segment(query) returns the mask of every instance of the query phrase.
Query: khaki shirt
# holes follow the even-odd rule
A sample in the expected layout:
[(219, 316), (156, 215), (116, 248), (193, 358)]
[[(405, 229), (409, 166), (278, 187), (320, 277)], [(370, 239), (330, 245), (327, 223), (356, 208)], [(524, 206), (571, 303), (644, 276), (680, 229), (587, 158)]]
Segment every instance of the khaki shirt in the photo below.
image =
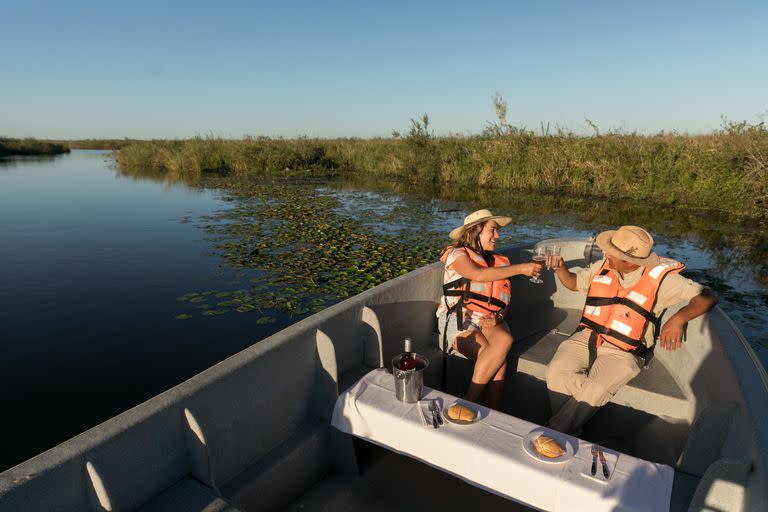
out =
[[(676, 273), (671, 273), (664, 278), (659, 289), (653, 312), (656, 316), (660, 315), (664, 310), (681, 302), (687, 302), (702, 292), (706, 288), (701, 285)], [(604, 259), (594, 263), (585, 269), (578, 268), (571, 270), (576, 276), (578, 290), (586, 293), (589, 289), (592, 277), (600, 271), (605, 260)], [(610, 270), (618, 279), (619, 285), (623, 288), (629, 288), (635, 285), (642, 275), (644, 267), (639, 268), (620, 277), (617, 272)], [(653, 334), (653, 329), (649, 326), (645, 333), (645, 346), (650, 346), (654, 343)]]

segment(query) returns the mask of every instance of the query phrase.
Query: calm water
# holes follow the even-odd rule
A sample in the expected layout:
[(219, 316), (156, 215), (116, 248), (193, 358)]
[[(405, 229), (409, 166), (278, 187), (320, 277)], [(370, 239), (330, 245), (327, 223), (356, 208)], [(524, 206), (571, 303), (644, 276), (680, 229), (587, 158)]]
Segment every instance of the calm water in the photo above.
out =
[[(259, 273), (231, 267), (207, 229), (218, 217), (243, 201), (225, 192), (165, 182), (151, 177), (126, 177), (116, 170), (108, 152), (78, 151), (56, 158), (0, 160), (0, 327), (0, 375), (3, 439), (12, 440), (0, 452), (0, 469), (7, 468), (153, 396), (300, 318), (276, 313), (267, 324), (256, 314), (191, 315), (187, 320), (176, 319), (191, 306), (176, 299), (191, 292), (235, 289)], [(555, 205), (551, 199), (503, 198), (439, 198), (399, 193), (389, 188), (364, 188), (336, 183), (313, 187), (318, 195), (331, 196), (338, 201), (337, 215), (357, 218), (362, 228), (385, 234), (413, 228), (443, 234), (460, 223), (465, 213), (480, 204), (514, 215), (515, 223), (505, 232), (506, 243), (528, 243), (551, 236), (584, 235), (630, 221), (615, 212), (573, 212), (573, 205)], [(723, 306), (744, 331), (764, 364), (768, 364), (768, 339), (761, 323), (768, 317), (768, 293), (755, 267), (734, 257), (750, 254), (751, 249), (736, 245), (752, 239), (749, 230), (705, 218), (701, 227), (696, 219), (688, 219), (681, 228), (679, 216), (657, 216), (638, 220), (658, 234), (668, 229), (669, 235), (659, 237), (659, 252), (685, 260), (693, 276), (716, 287)]]

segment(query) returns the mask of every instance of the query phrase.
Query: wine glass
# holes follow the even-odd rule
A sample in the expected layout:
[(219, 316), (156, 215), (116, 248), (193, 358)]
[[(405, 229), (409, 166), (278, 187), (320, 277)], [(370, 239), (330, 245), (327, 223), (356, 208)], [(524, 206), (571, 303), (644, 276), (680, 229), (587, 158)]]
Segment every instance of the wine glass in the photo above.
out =
[(561, 248), (556, 245), (546, 245), (547, 266), (546, 264), (548, 270), (555, 270), (559, 267), (560, 263), (560, 259), (559, 257), (561, 253)]
[[(545, 263), (547, 260), (547, 256), (546, 251), (544, 246), (538, 246), (533, 249), (532, 257), (532, 261), (537, 264), (541, 268), (543, 268)], [(541, 279), (537, 277), (531, 277), (530, 282), (537, 284), (544, 283)]]

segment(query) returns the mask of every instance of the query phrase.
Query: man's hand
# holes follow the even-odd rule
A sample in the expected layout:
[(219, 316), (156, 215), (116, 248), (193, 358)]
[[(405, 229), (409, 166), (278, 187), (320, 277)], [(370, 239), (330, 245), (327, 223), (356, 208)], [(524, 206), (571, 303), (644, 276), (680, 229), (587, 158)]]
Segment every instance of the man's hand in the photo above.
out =
[(560, 255), (550, 255), (549, 266), (554, 270), (556, 270), (560, 268), (565, 266), (564, 258)]
[(575, 273), (569, 271), (566, 267), (564, 260), (561, 256), (557, 256), (558, 259), (556, 261), (557, 266), (554, 270), (555, 274), (563, 285), (570, 290), (577, 291), (577, 278)]
[(681, 348), (682, 344), (682, 339), (686, 322), (675, 316), (673, 316), (662, 326), (659, 340), (662, 349), (671, 351), (675, 351)]
[(660, 344), (663, 349), (673, 351), (681, 348), (682, 336), (687, 322), (703, 314), (711, 309), (717, 303), (717, 299), (709, 289), (704, 289), (700, 294), (692, 298), (686, 306), (682, 308), (667, 321), (661, 329), (660, 336)]

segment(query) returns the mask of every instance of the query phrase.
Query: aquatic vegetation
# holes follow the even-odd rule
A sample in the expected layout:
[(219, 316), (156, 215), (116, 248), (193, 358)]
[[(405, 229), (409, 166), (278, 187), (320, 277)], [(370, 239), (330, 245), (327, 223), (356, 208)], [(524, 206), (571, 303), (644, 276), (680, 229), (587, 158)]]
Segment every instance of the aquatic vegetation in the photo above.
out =
[(31, 138), (19, 139), (0, 137), (0, 157), (16, 155), (52, 155), (66, 153), (70, 151), (69, 147), (63, 144), (50, 141), (40, 140)]
[[(315, 313), (334, 303), (436, 260), (439, 249), (444, 242), (445, 234), (414, 229), (406, 223), (393, 233), (382, 233), (366, 223), (373, 215), (379, 223), (382, 217), (372, 210), (356, 216), (344, 213), (337, 198), (318, 191), (316, 186), (284, 180), (277, 183), (225, 178), (210, 178), (203, 185), (223, 190), (234, 206), (215, 215), (201, 218), (200, 226), (229, 268), (242, 269), (240, 289), (193, 292), (177, 297), (176, 301), (208, 306), (202, 314), (212, 316), (233, 312), (242, 313), (273, 311), (295, 317)], [(268, 324), (277, 320), (265, 314), (258, 319), (256, 324)]]

